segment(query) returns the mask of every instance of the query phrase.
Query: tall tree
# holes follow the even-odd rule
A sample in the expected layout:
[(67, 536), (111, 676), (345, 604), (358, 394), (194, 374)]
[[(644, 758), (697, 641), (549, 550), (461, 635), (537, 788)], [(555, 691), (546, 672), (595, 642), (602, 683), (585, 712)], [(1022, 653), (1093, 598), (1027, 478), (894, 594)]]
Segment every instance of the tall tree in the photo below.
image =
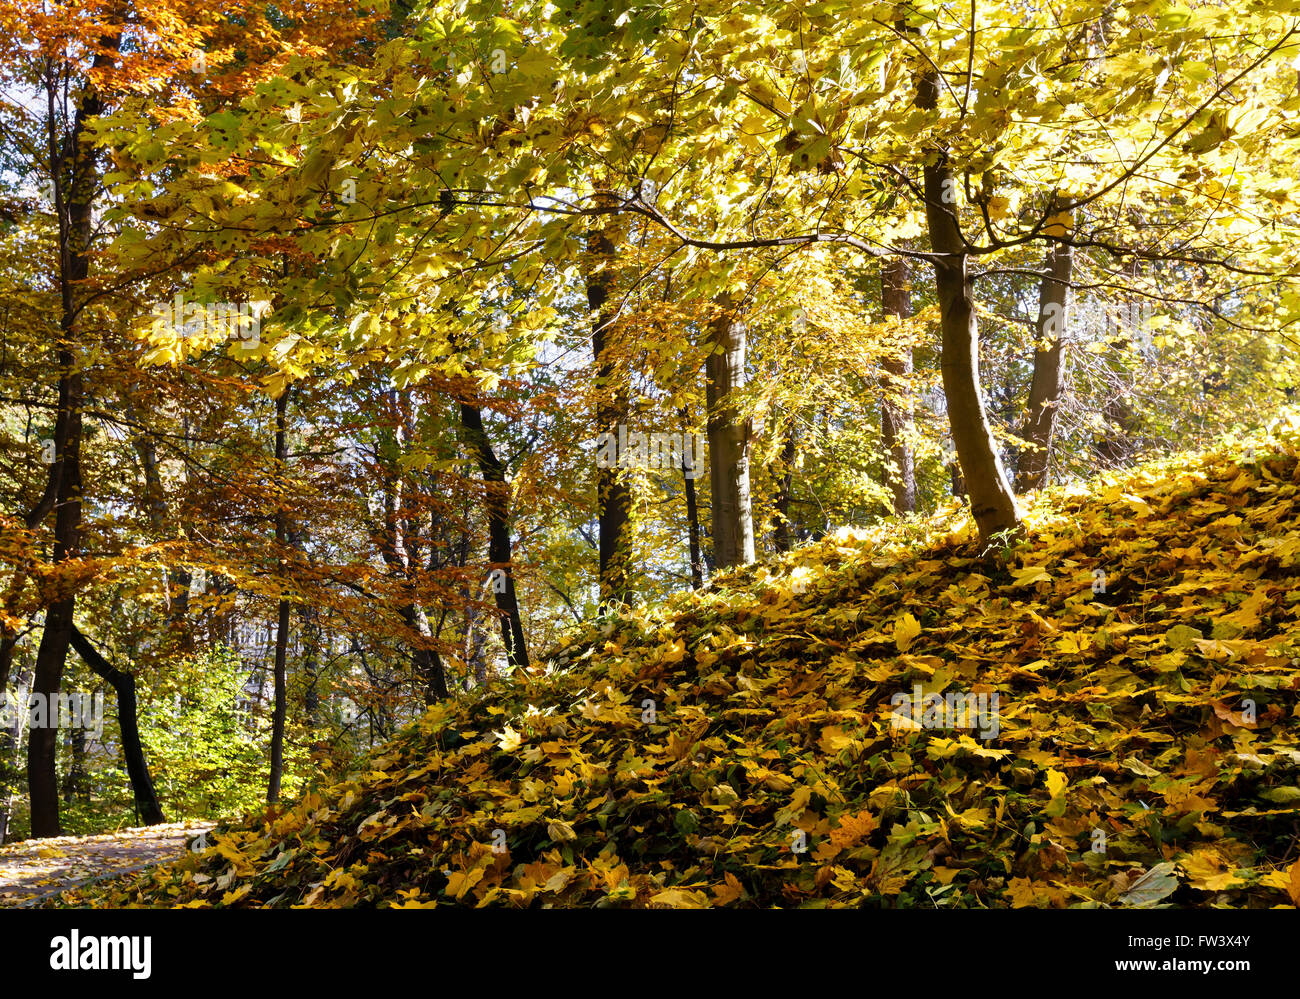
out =
[[(589, 257), (586, 290), (592, 325), (591, 340), (597, 397), (595, 420), (598, 433), (610, 433), (620, 438), (619, 427), (628, 421), (630, 408), (630, 390), (625, 367), (620, 363), (617, 340), (618, 303), (614, 298), (617, 288), (619, 244), (625, 231), (614, 216), (599, 216), (587, 239)], [(602, 604), (627, 601), (631, 596), (630, 538), (632, 494), (621, 472), (620, 461), (596, 470), (600, 599)], [(612, 193), (597, 194), (597, 206), (609, 207), (617, 202)]]
[[(90, 69), (78, 96), (69, 98), (63, 84), (70, 70), (50, 59), (43, 77), (50, 176), (58, 227), (58, 278), (60, 298), (60, 342), (57, 351), (57, 410), (54, 437), (54, 453), (45, 494), (26, 518), (28, 528), (37, 527), (53, 509), (55, 518), (52, 564), (60, 565), (78, 557), (81, 547), (82, 507), (81, 455), (85, 386), (78, 346), (85, 317), (84, 283), (90, 272), (94, 196), (98, 186), (98, 153), (87, 136), (92, 123), (105, 107), (96, 75), (114, 64), (121, 39), (120, 31), (101, 34)], [(47, 603), (33, 680), (33, 696), (43, 698), (47, 704), (57, 702), (73, 628), (76, 592), (66, 576), (57, 580)], [(56, 762), (58, 731), (53, 712), (44, 726), (31, 730), (28, 747), (28, 776), (32, 836), (58, 836), (60, 831)]]
[[(982, 540), (1002, 531), (1020, 529), (1021, 515), (987, 417), (979, 373), (979, 339), (973, 277), (971, 273), (969, 249), (958, 220), (956, 198), (958, 187), (947, 149), (940, 147), (932, 153), (933, 162), (924, 167), (925, 216), (932, 250), (941, 328), (941, 369), (949, 423), (973, 517)], [(916, 103), (920, 109), (934, 112), (938, 106), (939, 80), (936, 71), (922, 73)]]

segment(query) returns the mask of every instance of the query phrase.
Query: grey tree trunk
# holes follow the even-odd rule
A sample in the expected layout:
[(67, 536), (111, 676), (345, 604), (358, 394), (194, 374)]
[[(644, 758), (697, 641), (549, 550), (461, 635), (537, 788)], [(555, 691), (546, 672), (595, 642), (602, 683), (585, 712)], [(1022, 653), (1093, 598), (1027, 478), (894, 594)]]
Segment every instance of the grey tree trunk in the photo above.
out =
[[(935, 260), (936, 288), (941, 317), (942, 347), (941, 371), (950, 427), (973, 517), (982, 543), (1001, 531), (1020, 531), (1023, 519), (1007, 477), (986, 415), (979, 373), (979, 343), (975, 305), (966, 244), (958, 225), (955, 196), (957, 185), (944, 149), (935, 162), (924, 167), (924, 190), (929, 238), (933, 253), (943, 255)], [(933, 72), (921, 78), (917, 107), (932, 109), (937, 108), (938, 82)]]
[(749, 423), (740, 418), (736, 396), (745, 385), (746, 329), (727, 302), (726, 310), (710, 324), (711, 351), (706, 362), (707, 431), (712, 502), (712, 535), (715, 565), (718, 570), (753, 562), (755, 557), (749, 473)]
[[(895, 514), (913, 513), (916, 508), (916, 494), (914, 460), (909, 440), (914, 418), (914, 409), (907, 381), (913, 371), (913, 356), (910, 348), (905, 348), (895, 357), (886, 358), (883, 364), (882, 435), (884, 449), (888, 459), (887, 483), (890, 489)], [(882, 261), (882, 309), (885, 316), (903, 319), (911, 316), (910, 271), (906, 257)], [(906, 393), (902, 402), (897, 401), (899, 392)]]
[(1054, 427), (1064, 389), (1064, 373), (1062, 365), (1062, 346), (1067, 327), (1069, 302), (1069, 283), (1072, 277), (1073, 256), (1071, 245), (1057, 242), (1048, 250), (1045, 271), (1040, 287), (1034, 362), (1028, 401), (1020, 435), (1027, 444), (1020, 458), (1016, 486), (1019, 493), (1047, 486)]

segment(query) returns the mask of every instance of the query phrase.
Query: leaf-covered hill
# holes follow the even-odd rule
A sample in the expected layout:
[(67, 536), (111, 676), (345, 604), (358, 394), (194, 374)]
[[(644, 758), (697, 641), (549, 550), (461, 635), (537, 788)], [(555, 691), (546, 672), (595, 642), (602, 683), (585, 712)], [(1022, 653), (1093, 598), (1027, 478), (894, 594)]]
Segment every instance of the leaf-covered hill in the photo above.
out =
[[(870, 907), (1289, 906), (1300, 902), (1297, 690), (1300, 683), (1300, 474), (1294, 429), (1237, 463), (1224, 452), (1042, 497), (1030, 517), (1030, 539), (985, 559), (966, 528), (946, 534), (939, 521), (852, 538), (839, 537), (802, 549), (782, 563), (724, 577), (708, 590), (604, 623), (574, 637), (542, 672), (433, 709), (371, 759), (369, 770), (304, 799), (271, 821), (218, 830), (214, 848), (97, 897), (65, 897), (70, 904), (177, 906), (865, 906)], [(986, 714), (908, 710), (916, 694), (988, 694)]]

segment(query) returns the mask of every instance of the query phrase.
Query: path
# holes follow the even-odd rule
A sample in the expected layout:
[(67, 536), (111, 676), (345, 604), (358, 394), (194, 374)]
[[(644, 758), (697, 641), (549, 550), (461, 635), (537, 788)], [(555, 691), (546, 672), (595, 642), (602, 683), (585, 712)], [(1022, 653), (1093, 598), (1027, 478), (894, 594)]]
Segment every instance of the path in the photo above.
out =
[(70, 836), (23, 841), (0, 847), (0, 908), (19, 906), (104, 877), (139, 869), (182, 856), (186, 850), (188, 841), (212, 828), (212, 823), (192, 821), (120, 830), (115, 833), (85, 837)]

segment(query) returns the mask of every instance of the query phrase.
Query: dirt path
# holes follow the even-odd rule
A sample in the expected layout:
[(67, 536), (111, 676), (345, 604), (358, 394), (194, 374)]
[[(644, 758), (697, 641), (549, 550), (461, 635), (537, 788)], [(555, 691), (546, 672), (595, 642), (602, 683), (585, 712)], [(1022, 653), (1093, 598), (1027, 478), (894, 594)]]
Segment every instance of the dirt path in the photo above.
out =
[(189, 841), (212, 828), (212, 823), (186, 822), (120, 830), (116, 833), (86, 837), (62, 837), (23, 841), (0, 848), (0, 908), (21, 906), (88, 882), (142, 868), (184, 855)]

